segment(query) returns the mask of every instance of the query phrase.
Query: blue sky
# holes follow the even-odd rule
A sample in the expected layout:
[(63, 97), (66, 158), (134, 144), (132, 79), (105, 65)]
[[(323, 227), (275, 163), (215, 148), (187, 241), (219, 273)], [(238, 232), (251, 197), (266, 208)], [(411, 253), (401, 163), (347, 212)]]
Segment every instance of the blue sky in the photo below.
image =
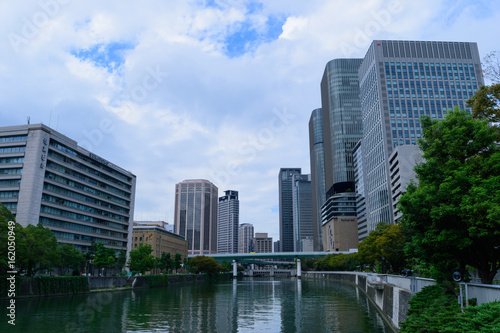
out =
[[(174, 185), (184, 179), (201, 178), (210, 180), (218, 186), (220, 193), (229, 189), (240, 191), (240, 223), (253, 223), (257, 232), (266, 232), (278, 240), (278, 172), (281, 167), (300, 167), (305, 174), (309, 172), (308, 120), (312, 111), (321, 106), (319, 86), (326, 63), (335, 58), (364, 56), (371, 39), (476, 41), (482, 56), (499, 48), (497, 35), (500, 9), (496, 1), (473, 1), (423, 0), (418, 2), (373, 0), (253, 1), (240, 0), (182, 1), (151, 0), (147, 2), (99, 1), (26, 0), (21, 2), (1, 2), (0, 10), (0, 125), (24, 124), (29, 115), (32, 123), (45, 123), (79, 142), (97, 154), (137, 175), (135, 219), (166, 220), (173, 224)], [(102, 123), (112, 123), (111, 130), (102, 132)]]

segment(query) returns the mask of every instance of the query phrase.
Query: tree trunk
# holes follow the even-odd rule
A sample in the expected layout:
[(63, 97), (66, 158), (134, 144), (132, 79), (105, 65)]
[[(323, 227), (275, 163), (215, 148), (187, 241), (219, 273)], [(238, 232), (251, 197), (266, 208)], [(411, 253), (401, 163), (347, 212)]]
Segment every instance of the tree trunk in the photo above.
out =
[(484, 284), (492, 284), (493, 282), (493, 280), (497, 272), (497, 270), (492, 270), (488, 267), (489, 268), (478, 268), (478, 274), (481, 280), (481, 283)]

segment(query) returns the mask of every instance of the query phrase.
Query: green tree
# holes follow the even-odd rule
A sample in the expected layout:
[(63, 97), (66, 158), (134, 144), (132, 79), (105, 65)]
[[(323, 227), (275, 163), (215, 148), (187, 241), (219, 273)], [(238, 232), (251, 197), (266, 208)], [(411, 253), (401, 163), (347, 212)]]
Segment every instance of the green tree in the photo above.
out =
[(179, 253), (175, 253), (174, 258), (174, 267), (177, 274), (177, 270), (182, 267), (182, 255)]
[(131, 270), (138, 271), (142, 274), (154, 268), (155, 266), (155, 259), (152, 254), (152, 246), (149, 244), (140, 244), (137, 249), (130, 251), (130, 256), (128, 264)]
[(476, 268), (483, 283), (490, 283), (500, 266), (500, 194), (500, 132), (489, 126), (488, 121), (475, 119), (467, 112), (458, 110), (449, 112), (444, 120), (433, 120), (427, 117), (422, 117), (423, 137), (419, 142), (425, 161), (419, 164), (415, 169), (419, 183), (409, 185), (406, 193), (399, 199), (399, 207), (402, 213), (402, 224), (409, 241), (406, 250), (409, 255), (434, 266), (441, 275), (435, 278), (445, 279), (456, 266), (465, 269), (466, 264)]
[(86, 259), (82, 252), (77, 249), (73, 245), (65, 243), (59, 243), (58, 245), (59, 259), (59, 263), (56, 265), (60, 268), (63, 275), (67, 273), (68, 269), (75, 270), (79, 270), (85, 263)]
[(217, 273), (219, 270), (219, 264), (216, 262), (214, 258), (205, 256), (197, 256), (195, 257), (190, 259), (189, 262), (190, 269), (195, 273), (206, 273), (210, 274)]
[[(325, 271), (354, 271), (360, 264), (358, 260), (358, 253), (344, 254), (340, 253), (338, 254), (331, 254), (324, 257), (316, 260), (313, 265), (316, 270)], [(307, 260), (304, 261), (307, 263)]]
[(126, 263), (126, 251), (124, 250), (120, 250), (118, 253), (118, 255), (115, 262), (115, 267), (118, 269), (122, 270), (124, 267)]
[[(0, 275), (5, 273), (10, 270), (9, 265), (8, 253), (9, 235), (9, 231), (13, 232), (13, 236), (15, 240), (13, 241), (15, 242), (23, 230), (22, 226), (16, 223), (14, 225), (10, 224), (9, 226), (9, 221), (15, 222), (15, 219), (12, 213), (0, 202), (0, 243), (3, 246), (0, 246)], [(16, 251), (18, 248), (17, 243), (16, 245)], [(13, 261), (17, 262), (16, 260)]]
[(26, 275), (31, 277), (38, 271), (44, 269), (49, 269), (55, 265), (60, 260), (59, 257), (58, 244), (56, 238), (51, 230), (43, 227), (43, 225), (39, 223), (37, 226), (29, 225), (23, 229), (23, 232), (17, 238), (18, 245), (16, 245), (17, 263), (21, 268), (21, 270), (26, 270)]
[(173, 260), (171, 259), (171, 255), (172, 254), (163, 252), (160, 258), (157, 258), (158, 262), (158, 266), (157, 267), (161, 269), (159, 270), (167, 270), (167, 274), (171, 268), (172, 270), (174, 266)]
[(488, 86), (481, 86), (474, 96), (467, 101), (467, 106), (472, 108), (474, 117), (478, 119), (484, 119), (488, 120), (492, 122), (500, 122), (500, 83), (494, 85)]
[(390, 272), (398, 272), (403, 269), (406, 263), (406, 259), (404, 251), (405, 245), (405, 241), (401, 226), (394, 224), (379, 223), (375, 229), (369, 233), (369, 236), (358, 245), (358, 259), (362, 264), (369, 265), (372, 269), (372, 270), (383, 265), (386, 270)]
[(97, 243), (96, 246), (95, 250), (95, 254), (93, 258), (93, 262), (91, 264), (98, 268), (99, 273), (101, 273), (101, 269), (103, 268), (107, 268), (112, 267), (115, 263), (116, 260), (115, 255), (115, 250), (114, 250), (110, 248), (106, 248), (103, 243)]

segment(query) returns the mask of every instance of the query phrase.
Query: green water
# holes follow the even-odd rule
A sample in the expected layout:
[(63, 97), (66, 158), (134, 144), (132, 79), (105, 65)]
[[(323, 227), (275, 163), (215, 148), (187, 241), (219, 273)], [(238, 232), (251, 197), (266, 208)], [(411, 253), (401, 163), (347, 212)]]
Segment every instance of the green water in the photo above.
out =
[(25, 298), (16, 300), (16, 326), (7, 325), (6, 307), (8, 304), (6, 300), (0, 300), (2, 319), (0, 326), (0, 332), (58, 332), (218, 332), (382, 332), (392, 332), (365, 296), (354, 286), (333, 281), (311, 280), (247, 278), (242, 280), (213, 283), (203, 282), (176, 284), (163, 288), (142, 289), (55, 297)]

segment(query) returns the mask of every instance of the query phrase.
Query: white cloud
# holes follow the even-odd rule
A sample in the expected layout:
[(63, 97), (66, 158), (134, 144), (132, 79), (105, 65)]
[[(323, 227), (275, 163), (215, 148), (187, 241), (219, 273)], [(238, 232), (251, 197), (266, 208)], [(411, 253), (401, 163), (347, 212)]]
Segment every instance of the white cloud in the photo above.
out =
[[(256, 231), (268, 233), (278, 240), (278, 214), (271, 209), (278, 204), (278, 172), (280, 167), (302, 167), (304, 173), (309, 171), (308, 122), (311, 111), (321, 105), (319, 87), (325, 64), (331, 59), (341, 57), (362, 57), (372, 39), (432, 39), (477, 41), (483, 54), (497, 48), (495, 35), (500, 19), (500, 10), (494, 1), (460, 2), (422, 0), (418, 2), (372, 0), (306, 1), (272, 0), (249, 6), (249, 1), (221, 0), (209, 8), (198, 2), (151, 1), (147, 3), (110, 1), (72, 1), (48, 15), (49, 20), (30, 35), (26, 34), (35, 14), (43, 12), (37, 1), (0, 2), (0, 78), (0, 120), (3, 125), (23, 124), (29, 114), (33, 122), (58, 124), (60, 131), (79, 141), (86, 140), (85, 133), (97, 127), (101, 119), (112, 119), (115, 130), (93, 147), (96, 153), (137, 174), (136, 216), (173, 219), (173, 194), (175, 183), (188, 178), (205, 178), (221, 184), (220, 193), (229, 188), (240, 191), (241, 222), (254, 223)], [(238, 33), (245, 23), (246, 29), (265, 35), (271, 17), (284, 20), (281, 35), (273, 41), (257, 41), (251, 52), (230, 59), (226, 54), (228, 37)], [(110, 51), (105, 46), (124, 43), (132, 47), (122, 53), (123, 63), (116, 63), (113, 70), (99, 65), (95, 59), (74, 56), (77, 50), (90, 50), (102, 44), (101, 56)], [(280, 131), (268, 132), (275, 110), (285, 110), (294, 116)], [(23, 38), (17, 49), (8, 38), (11, 33)], [(151, 78), (151, 71), (161, 72), (156, 81)], [(349, 53), (344, 50), (346, 45), (351, 46)]]

